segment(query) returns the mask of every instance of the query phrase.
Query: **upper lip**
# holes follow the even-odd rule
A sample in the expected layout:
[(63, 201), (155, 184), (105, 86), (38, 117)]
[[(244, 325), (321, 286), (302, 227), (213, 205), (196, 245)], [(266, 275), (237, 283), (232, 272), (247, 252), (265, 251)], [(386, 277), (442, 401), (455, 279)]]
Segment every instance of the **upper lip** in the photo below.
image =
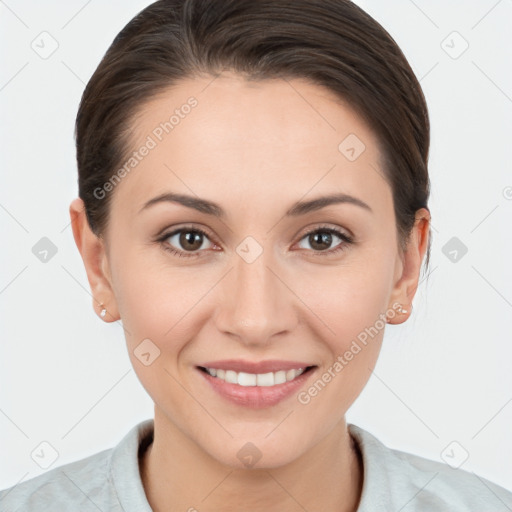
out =
[(201, 365), (200, 367), (227, 370), (232, 370), (236, 372), (244, 372), (248, 373), (261, 374), (283, 370), (306, 368), (314, 365), (307, 363), (295, 361), (277, 360), (269, 360), (257, 362), (246, 361), (241, 359), (236, 360), (223, 360), (207, 362)]

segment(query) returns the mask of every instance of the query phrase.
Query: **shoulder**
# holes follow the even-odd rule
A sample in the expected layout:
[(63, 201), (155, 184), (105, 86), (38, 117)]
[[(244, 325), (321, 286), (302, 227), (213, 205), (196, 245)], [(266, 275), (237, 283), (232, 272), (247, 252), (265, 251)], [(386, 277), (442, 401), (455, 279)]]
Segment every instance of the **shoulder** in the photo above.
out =
[(349, 431), (359, 447), (363, 458), (364, 474), (363, 489), (359, 508), (357, 512), (367, 512), (380, 508), (388, 510), (401, 510), (405, 512), (439, 511), (462, 512), (480, 512), (484, 510), (502, 511), (512, 510), (512, 493), (500, 486), (471, 472), (453, 468), (447, 464), (388, 447), (369, 432), (353, 424), (349, 424)]
[(74, 506), (78, 510), (92, 510), (91, 505), (96, 502), (105, 503), (105, 499), (109, 493), (108, 475), (110, 458), (113, 449), (108, 449), (85, 458), (50, 470), (38, 476), (4, 490), (0, 491), (0, 502), (3, 510), (14, 512), (18, 510), (31, 511), (47, 510), (45, 507), (52, 507), (56, 510), (67, 510)]
[(151, 510), (145, 496), (138, 465), (138, 453), (140, 448), (151, 439), (153, 424), (152, 420), (146, 420), (133, 427), (115, 447), (96, 453), (85, 458), (52, 469), (36, 477), (0, 491), (0, 509), (4, 512), (37, 512), (58, 510), (59, 512), (84, 511), (125, 512), (133, 510), (142, 511)]

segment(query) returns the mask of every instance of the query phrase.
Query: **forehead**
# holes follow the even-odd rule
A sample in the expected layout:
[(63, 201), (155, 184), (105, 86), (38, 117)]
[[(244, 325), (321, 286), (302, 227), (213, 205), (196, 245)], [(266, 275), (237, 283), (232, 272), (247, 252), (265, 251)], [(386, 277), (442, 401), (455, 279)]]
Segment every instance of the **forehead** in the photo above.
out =
[(309, 193), (331, 191), (356, 193), (367, 198), (372, 193), (382, 196), (383, 208), (389, 200), (389, 191), (380, 168), (380, 155), (377, 138), (353, 109), (328, 89), (301, 79), (249, 81), (237, 75), (224, 74), (215, 78), (209, 77), (184, 80), (143, 104), (134, 119), (131, 129), (130, 152), (139, 152), (145, 146), (150, 147), (142, 158), (138, 156), (114, 195), (115, 202), (128, 201), (134, 212), (150, 197), (169, 189), (227, 201), (233, 198), (262, 198), (262, 205), (272, 194), (285, 198), (288, 194), (296, 200)]

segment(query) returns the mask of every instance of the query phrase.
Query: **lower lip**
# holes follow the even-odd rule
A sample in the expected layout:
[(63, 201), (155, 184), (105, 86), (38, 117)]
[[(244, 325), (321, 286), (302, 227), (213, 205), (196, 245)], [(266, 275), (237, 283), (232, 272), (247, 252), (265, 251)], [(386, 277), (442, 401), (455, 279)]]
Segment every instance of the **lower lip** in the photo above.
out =
[(298, 392), (305, 382), (315, 371), (317, 367), (314, 367), (303, 373), (291, 381), (272, 386), (243, 386), (236, 384), (228, 383), (221, 379), (213, 377), (203, 370), (197, 369), (200, 373), (212, 387), (220, 395), (231, 402), (248, 408), (259, 409), (269, 407), (275, 405)]

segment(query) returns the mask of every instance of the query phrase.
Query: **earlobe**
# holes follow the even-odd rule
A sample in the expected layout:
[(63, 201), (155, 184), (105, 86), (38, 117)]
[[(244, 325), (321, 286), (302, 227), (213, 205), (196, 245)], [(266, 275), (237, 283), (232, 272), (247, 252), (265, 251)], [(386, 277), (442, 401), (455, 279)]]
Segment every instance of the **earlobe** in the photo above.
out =
[(84, 204), (82, 198), (76, 198), (71, 202), (69, 210), (74, 239), (83, 261), (91, 290), (93, 299), (93, 308), (104, 320), (110, 322), (120, 319), (112, 286), (110, 275), (108, 271), (108, 263), (104, 241), (96, 236), (92, 231), (86, 217)]
[(387, 321), (391, 324), (398, 324), (402, 323), (408, 319), (412, 311), (412, 302), (418, 287), (421, 267), (428, 244), (430, 221), (430, 213), (427, 209), (423, 208), (416, 212), (416, 219), (406, 248), (402, 258), (402, 272), (392, 291), (389, 304), (393, 304), (400, 303), (402, 310)]

